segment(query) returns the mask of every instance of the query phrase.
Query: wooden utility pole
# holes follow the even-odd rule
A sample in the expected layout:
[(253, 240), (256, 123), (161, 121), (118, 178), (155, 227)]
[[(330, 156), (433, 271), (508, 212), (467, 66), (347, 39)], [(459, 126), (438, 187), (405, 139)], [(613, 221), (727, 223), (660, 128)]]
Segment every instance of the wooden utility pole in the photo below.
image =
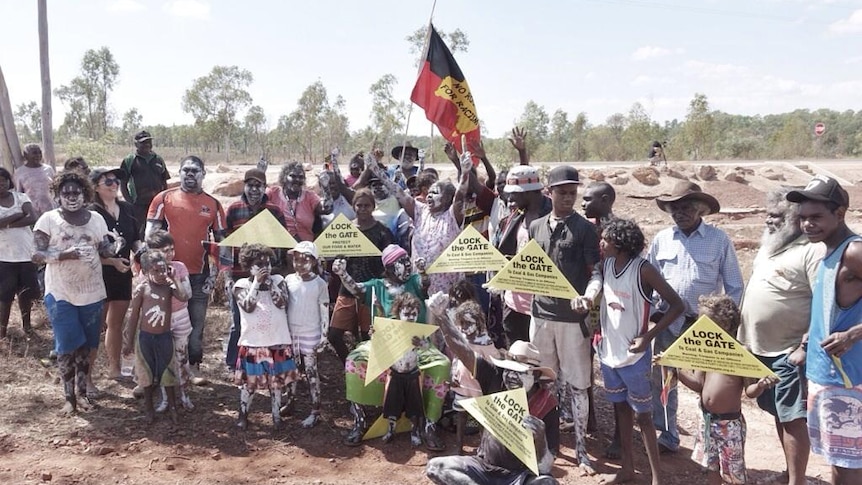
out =
[(38, 23), (42, 93), (41, 119), (42, 145), (43, 159), (50, 163), (52, 167), (56, 168), (53, 133), (52, 118), (52, 94), (50, 77), (49, 54), (48, 32), (47, 11), (47, 0), (38, 0)]
[(20, 143), (18, 138), (8, 91), (2, 71), (0, 68), (0, 162), (2, 166), (11, 172), (17, 167), (23, 164), (23, 158)]

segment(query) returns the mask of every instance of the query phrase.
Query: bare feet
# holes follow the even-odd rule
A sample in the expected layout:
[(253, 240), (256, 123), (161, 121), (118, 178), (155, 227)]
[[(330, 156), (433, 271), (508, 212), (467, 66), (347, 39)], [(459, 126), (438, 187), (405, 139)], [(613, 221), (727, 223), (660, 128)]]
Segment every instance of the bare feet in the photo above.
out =
[(600, 482), (606, 485), (619, 484), (630, 482), (635, 480), (635, 476), (633, 472), (619, 472), (621, 473), (614, 474), (602, 475), (600, 478)]
[(578, 467), (581, 471), (582, 474), (588, 476), (592, 476), (596, 474), (596, 472), (592, 465), (589, 461), (584, 461), (586, 462), (581, 462), (578, 466)]
[(61, 415), (68, 416), (69, 416), (76, 413), (77, 409), (76, 408), (76, 403), (67, 400), (65, 404), (61, 410)]
[(154, 410), (147, 410), (145, 414), (144, 420), (145, 424), (150, 425), (154, 423), (155, 419), (155, 414)]
[(171, 406), (169, 411), (171, 420), (174, 425), (177, 425), (179, 421), (178, 416), (177, 410), (175, 406)]

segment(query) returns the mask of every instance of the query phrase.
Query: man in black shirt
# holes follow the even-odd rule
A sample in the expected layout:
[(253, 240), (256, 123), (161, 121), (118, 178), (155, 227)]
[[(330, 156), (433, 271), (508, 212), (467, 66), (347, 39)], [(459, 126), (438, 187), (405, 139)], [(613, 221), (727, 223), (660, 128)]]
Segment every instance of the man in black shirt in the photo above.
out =
[(170, 177), (164, 161), (161, 157), (153, 152), (153, 143), (151, 134), (146, 131), (139, 131), (134, 138), (136, 152), (129, 155), (122, 161), (120, 169), (124, 172), (126, 182), (120, 185), (124, 199), (133, 205), (135, 218), (140, 224), (139, 233), (143, 239), (149, 205), (154, 197), (159, 193), (167, 189), (167, 181)]

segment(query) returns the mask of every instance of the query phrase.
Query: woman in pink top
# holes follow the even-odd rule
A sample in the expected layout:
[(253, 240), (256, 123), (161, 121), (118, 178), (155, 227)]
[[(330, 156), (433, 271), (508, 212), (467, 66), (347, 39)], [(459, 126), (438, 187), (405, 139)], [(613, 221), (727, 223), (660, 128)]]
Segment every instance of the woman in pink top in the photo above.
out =
[(322, 231), (322, 206), (320, 197), (306, 187), (306, 176), (304, 168), (300, 162), (289, 162), (282, 167), (279, 177), (279, 186), (268, 188), (266, 193), (268, 198), (281, 209), (285, 220), (285, 227), (292, 236), (299, 241), (314, 241), (315, 237)]

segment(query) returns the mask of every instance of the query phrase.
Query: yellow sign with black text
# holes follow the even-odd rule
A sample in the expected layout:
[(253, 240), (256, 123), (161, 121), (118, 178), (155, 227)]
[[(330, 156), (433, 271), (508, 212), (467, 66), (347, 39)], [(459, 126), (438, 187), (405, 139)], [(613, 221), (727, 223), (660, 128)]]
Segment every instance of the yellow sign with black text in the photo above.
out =
[(734, 338), (708, 317), (703, 315), (671, 345), (657, 360), (658, 365), (689, 369), (755, 378), (760, 378), (775, 374), (746, 349)]
[(380, 256), (381, 252), (347, 217), (343, 214), (339, 214), (323, 231), (314, 242), (321, 257), (330, 257), (343, 256), (347, 257), (370, 256)]
[(455, 272), (471, 272), (498, 271), (506, 264), (507, 260), (475, 227), (468, 225), (428, 268), (426, 272), (429, 274)]
[(470, 399), (460, 400), (459, 404), (536, 475), (539, 475), (536, 449), (532, 433), (522, 425), (522, 421), (529, 412), (526, 393), (522, 387), (514, 390), (505, 391)]
[(413, 347), (412, 340), (414, 336), (425, 338), (434, 333), (439, 327), (434, 325), (417, 323), (378, 317), (374, 321), (374, 332), (371, 339), (365, 382), (366, 386), (375, 379)]
[(528, 244), (507, 263), (485, 286), (492, 288), (522, 292), (560, 298), (576, 298), (578, 294), (569, 281), (555, 265), (535, 240), (530, 240)]
[(219, 246), (232, 247), (240, 247), (247, 243), (250, 244), (258, 243), (273, 248), (292, 248), (296, 246), (297, 242), (293, 237), (272, 214), (269, 210), (264, 210), (245, 223), (219, 243)]

